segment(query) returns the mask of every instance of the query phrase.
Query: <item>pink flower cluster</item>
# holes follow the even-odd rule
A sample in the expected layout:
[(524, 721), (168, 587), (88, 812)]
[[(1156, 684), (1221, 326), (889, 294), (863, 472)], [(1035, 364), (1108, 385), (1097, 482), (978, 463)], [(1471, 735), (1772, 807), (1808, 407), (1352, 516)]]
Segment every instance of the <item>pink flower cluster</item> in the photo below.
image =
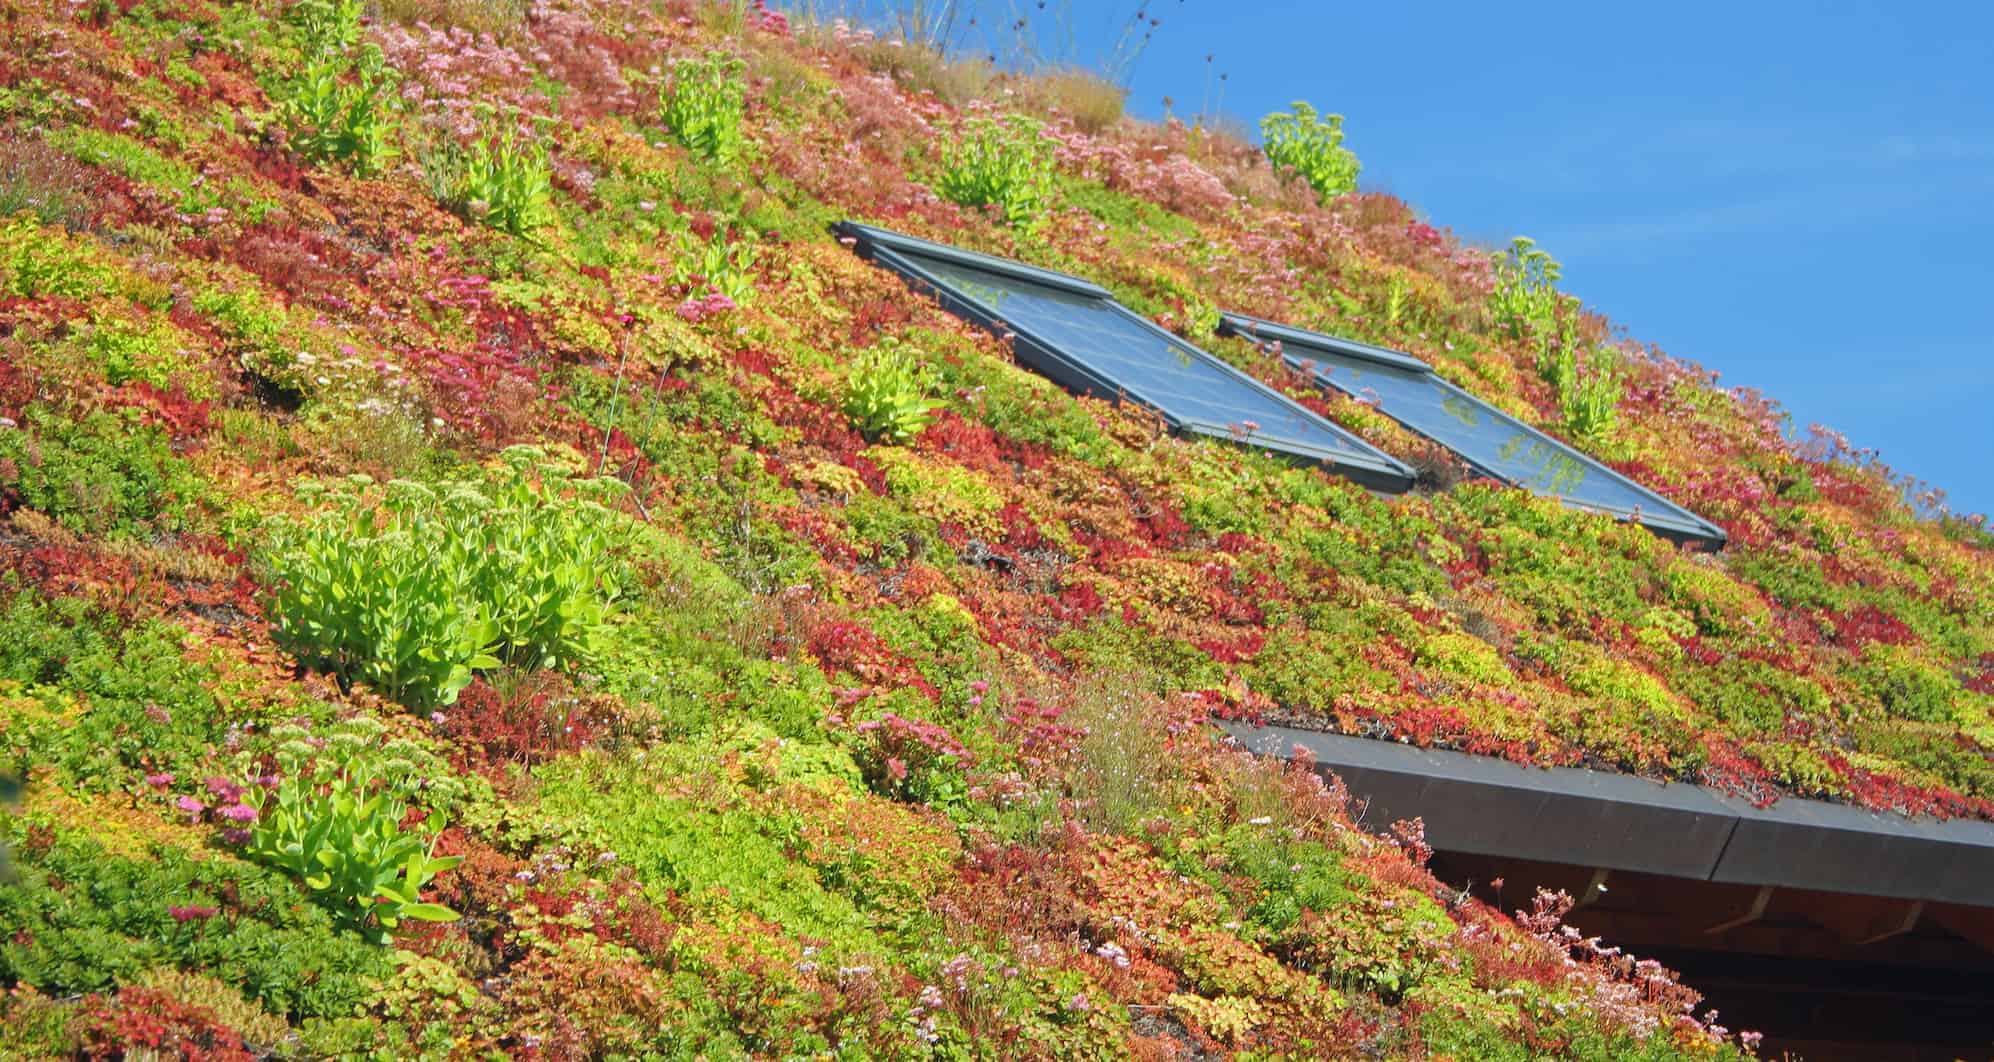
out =
[(906, 781), (913, 773), (939, 766), (969, 767), (974, 761), (973, 755), (947, 728), (924, 720), (911, 720), (889, 712), (880, 719), (861, 722), (855, 728), (859, 734), (869, 739), (866, 758), (871, 773), (895, 785)]
[(697, 323), (737, 308), (735, 302), (724, 294), (714, 292), (702, 297), (689, 298), (679, 304), (676, 311), (681, 318), (690, 322)]

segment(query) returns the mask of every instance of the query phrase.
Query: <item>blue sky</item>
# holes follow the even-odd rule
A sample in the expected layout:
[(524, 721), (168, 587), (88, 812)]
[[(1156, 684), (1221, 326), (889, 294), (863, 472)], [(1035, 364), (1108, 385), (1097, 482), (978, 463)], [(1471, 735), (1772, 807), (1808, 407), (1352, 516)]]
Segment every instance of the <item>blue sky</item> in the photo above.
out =
[[(1994, 512), (1994, 5), (1827, 3), (1420, 5), (1149, 0), (1161, 24), (1132, 70), (1130, 111), (1160, 118), (1164, 96), (1187, 119), (1206, 107), (1249, 122), (1298, 98), (1346, 115), (1347, 143), (1364, 162), (1363, 185), (1401, 195), (1435, 223), (1487, 245), (1527, 233), (1566, 265), (1564, 287), (1629, 329), (1630, 334), (1780, 400), (1799, 427), (1819, 421), (1880, 452), (1889, 465), (1946, 489), (1955, 510)], [(1108, 59), (1129, 2), (1049, 3), (1078, 13), (1056, 48), (1093, 65)]]

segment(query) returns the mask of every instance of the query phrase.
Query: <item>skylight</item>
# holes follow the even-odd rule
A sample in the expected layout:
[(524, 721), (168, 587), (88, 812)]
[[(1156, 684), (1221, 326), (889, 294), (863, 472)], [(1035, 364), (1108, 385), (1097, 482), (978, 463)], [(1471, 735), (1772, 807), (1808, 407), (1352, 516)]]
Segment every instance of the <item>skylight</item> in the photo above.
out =
[(1380, 412), (1459, 455), (1481, 475), (1562, 500), (1569, 505), (1635, 521), (1670, 539), (1720, 546), (1727, 538), (1721, 529), (1576, 450), (1506, 414), (1435, 374), (1427, 363), (1398, 352), (1332, 336), (1296, 329), (1241, 314), (1223, 314), (1219, 332), (1259, 341), (1279, 341), (1285, 361), (1300, 371), (1312, 371), (1319, 384), (1375, 404)]
[(1071, 390), (1111, 400), (1130, 400), (1156, 411), (1173, 431), (1232, 440), (1318, 462), (1366, 486), (1390, 492), (1404, 491), (1416, 478), (1409, 468), (1256, 380), (1119, 305), (1105, 289), (1070, 276), (949, 247), (846, 221), (836, 228), (840, 235), (856, 240), (858, 252), (906, 277), (917, 289), (935, 291), (946, 310), (1001, 335), (1011, 335), (1017, 361)]

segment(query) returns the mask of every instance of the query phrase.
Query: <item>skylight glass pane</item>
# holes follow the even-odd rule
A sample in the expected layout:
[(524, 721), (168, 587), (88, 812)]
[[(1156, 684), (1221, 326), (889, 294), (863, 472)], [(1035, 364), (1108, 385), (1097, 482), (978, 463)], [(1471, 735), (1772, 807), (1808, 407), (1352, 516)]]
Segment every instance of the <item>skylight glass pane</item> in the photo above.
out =
[(1015, 332), (1020, 340), (1014, 347), (1019, 361), (1071, 387), (1109, 398), (1126, 398), (1158, 410), (1179, 430), (1231, 439), (1332, 464), (1345, 474), (1383, 490), (1405, 490), (1414, 478), (1410, 470), (1356, 437), (1221, 361), (1133, 315), (1098, 288), (1067, 277), (856, 226), (848, 227), (869, 243), (874, 258), (918, 280), (927, 280), (989, 319), (982, 322)]
[(1429, 367), (1406, 355), (1236, 315), (1225, 315), (1222, 331), (1252, 338), (1281, 340), (1284, 359), (1297, 370), (1312, 371), (1320, 382), (1372, 404), (1404, 426), (1450, 449), (1487, 476), (1580, 506), (1638, 520), (1650, 528), (1681, 537), (1722, 543), (1722, 530), (1563, 443), (1511, 417), (1433, 373)]
[(1312, 358), (1318, 376), (1345, 393), (1374, 402), (1389, 415), (1461, 455), (1495, 477), (1542, 494), (1559, 496), (1616, 512), (1678, 510), (1663, 499), (1614, 477), (1603, 467), (1553, 439), (1529, 429), (1429, 372), (1414, 372), (1306, 348), (1299, 357), (1291, 350), (1287, 357), (1296, 366)]
[(1274, 400), (1242, 378), (1103, 301), (916, 254), (906, 257), (1021, 330), (1027, 331), (1124, 388), (1130, 396), (1157, 407), (1190, 426), (1226, 433), (1256, 425), (1250, 436), (1257, 441), (1290, 440), (1353, 454), (1364, 444), (1299, 407)]

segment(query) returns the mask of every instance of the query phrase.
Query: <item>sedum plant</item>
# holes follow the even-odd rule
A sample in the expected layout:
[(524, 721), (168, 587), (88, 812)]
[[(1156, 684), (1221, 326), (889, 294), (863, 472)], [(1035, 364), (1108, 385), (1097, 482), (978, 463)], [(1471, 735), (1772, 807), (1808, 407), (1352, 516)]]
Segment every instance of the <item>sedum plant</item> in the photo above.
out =
[(743, 61), (724, 53), (714, 53), (704, 58), (684, 60), (674, 65), (659, 94), (661, 118), (674, 137), (691, 153), (725, 165), (739, 156), (743, 143), (740, 126), (745, 110), (745, 87), (742, 79)]
[(960, 205), (975, 208), (994, 208), (1008, 224), (1027, 230), (1035, 228), (1052, 202), (1054, 188), (1054, 158), (1051, 144), (1040, 135), (1040, 123), (1025, 117), (1014, 115), (1005, 119), (974, 117), (964, 121), (954, 137), (942, 147), (941, 173), (935, 188), (940, 195)]
[(889, 347), (866, 352), (854, 365), (848, 378), (843, 405), (855, 428), (869, 440), (899, 444), (913, 439), (930, 423), (939, 404), (927, 399), (916, 366), (896, 349)]
[(393, 126), (389, 110), (394, 80), (386, 71), (378, 50), (370, 46), (357, 62), (348, 63), (342, 56), (312, 60), (283, 101), (280, 110), (291, 147), (307, 160), (343, 162), (361, 176), (373, 176), (394, 153), (390, 142)]
[(431, 163), (430, 177), (439, 200), (463, 217), (514, 236), (528, 237), (554, 220), (551, 173), (546, 151), (535, 143), (522, 143), (513, 131), (477, 139), (467, 150), (452, 145), (440, 151)]
[(376, 45), (361, 45), (362, 5), (356, 0), (305, 0), (294, 8), (291, 16), (306, 62), (301, 74), (279, 91), (279, 116), (286, 129), (290, 146), (308, 161), (339, 161), (363, 176), (373, 175), (394, 153), (391, 144), (395, 78)]
[(720, 295), (737, 305), (747, 303), (755, 289), (753, 270), (758, 254), (756, 245), (746, 233), (738, 232), (732, 234), (717, 228), (708, 239), (702, 239), (688, 229), (678, 237), (679, 251), (675, 264), (675, 280), (694, 289)]
[(1323, 203), (1354, 190), (1361, 165), (1355, 155), (1344, 147), (1343, 116), (1338, 114), (1319, 115), (1308, 102), (1294, 101), (1292, 112), (1274, 112), (1260, 120), (1265, 153), (1277, 170), (1287, 169), (1310, 185)]
[(1556, 331), (1561, 298), (1555, 286), (1561, 275), (1561, 264), (1526, 236), (1517, 236), (1507, 250), (1493, 258), (1494, 286), (1489, 297), (1489, 307), (1497, 325), (1512, 339), (1521, 340), (1531, 335), (1548, 336)]
[(1570, 367), (1555, 384), (1565, 427), (1575, 438), (1598, 439), (1610, 434), (1617, 420), (1617, 407), (1623, 391), (1623, 380), (1616, 353), (1604, 346), (1595, 348), (1582, 366), (1573, 355)]
[(440, 815), (433, 813), (416, 829), (406, 828), (415, 766), (407, 760), (382, 758), (374, 748), (384, 728), (370, 719), (346, 723), (322, 750), (305, 741), (301, 730), (277, 750), (283, 773), (274, 786), (254, 785), (243, 790), (240, 802), (257, 813), (246, 848), (250, 858), (296, 875), (343, 928), (356, 930), (383, 944), (403, 921), (452, 921), (459, 915), (448, 907), (421, 899), (421, 892), (437, 874), (457, 866), (462, 856), (433, 856), (436, 837), (443, 827)]
[(426, 484), (397, 480), (378, 490), (367, 476), (329, 484), (307, 484), (299, 493), (322, 507), (308, 517), (274, 522), (263, 559), (278, 590), (269, 605), (279, 639), (304, 665), (336, 675), (344, 683), (363, 682), (411, 708), (426, 710), (451, 703), (477, 672), (505, 664), (520, 668), (558, 668), (589, 664), (601, 649), (617, 590), (605, 579), (617, 524), (602, 502), (623, 485), (611, 480), (572, 480), (534, 447), (514, 447), (504, 452), (501, 467), (481, 477)]

